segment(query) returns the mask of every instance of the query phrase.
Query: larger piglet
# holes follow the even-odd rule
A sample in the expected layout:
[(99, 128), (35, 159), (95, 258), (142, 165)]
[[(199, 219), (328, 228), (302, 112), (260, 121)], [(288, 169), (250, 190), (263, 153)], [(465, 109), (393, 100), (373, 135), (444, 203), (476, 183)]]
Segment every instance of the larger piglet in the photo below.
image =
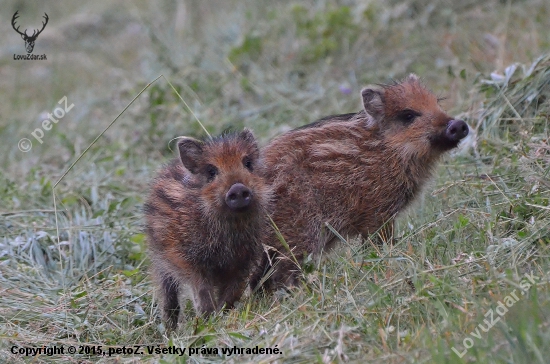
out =
[[(368, 236), (380, 230), (392, 233), (393, 219), (418, 196), (432, 175), (437, 162), (444, 153), (456, 147), (469, 131), (466, 123), (450, 116), (442, 110), (435, 95), (422, 85), (417, 76), (411, 74), (400, 83), (364, 89), (361, 93), (364, 109), (356, 113), (330, 116), (277, 137), (264, 148), (263, 153), (267, 170), (267, 180), (276, 193), (273, 219), (289, 247), (285, 246), (273, 233), (264, 241), (273, 247), (274, 253), (264, 259), (265, 270), (279, 260), (266, 287), (291, 286), (295, 284), (299, 272), (293, 259), (301, 260), (309, 254), (318, 255), (331, 248), (338, 239), (327, 227), (327, 223), (345, 237)], [(259, 276), (251, 284), (258, 284)]]

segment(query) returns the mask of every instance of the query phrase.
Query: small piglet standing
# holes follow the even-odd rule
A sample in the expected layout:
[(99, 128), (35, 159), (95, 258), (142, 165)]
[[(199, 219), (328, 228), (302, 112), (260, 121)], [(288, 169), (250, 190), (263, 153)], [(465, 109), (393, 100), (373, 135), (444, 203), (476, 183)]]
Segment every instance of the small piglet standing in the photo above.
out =
[[(274, 188), (275, 199), (273, 219), (289, 248), (284, 247), (279, 237), (271, 233), (265, 240), (277, 253), (264, 257), (263, 265), (266, 269), (279, 259), (265, 288), (295, 285), (299, 276), (292, 255), (300, 260), (310, 254), (317, 256), (333, 246), (338, 238), (326, 228), (326, 222), (342, 235), (349, 237), (359, 236), (367, 237), (383, 228), (391, 233), (393, 229), (393, 219), (417, 197), (432, 174), (437, 162), (444, 153), (456, 147), (469, 131), (467, 124), (446, 114), (439, 105), (437, 97), (422, 85), (417, 76), (411, 74), (401, 82), (374, 88), (366, 88), (361, 92), (364, 109), (357, 113), (330, 116), (286, 133), (272, 140), (262, 151), (267, 171), (266, 180)], [(260, 281), (258, 276), (250, 282), (253, 286)]]
[(262, 256), (263, 248), (260, 240), (270, 225), (266, 214), (271, 198), (271, 190), (260, 175), (263, 167), (259, 157), (259, 149), (252, 133), (246, 129), (240, 133), (224, 135), (204, 142), (185, 137), (178, 141), (179, 157), (163, 168), (152, 184), (150, 194), (144, 207), (147, 238), (151, 263), (151, 272), (157, 287), (163, 318), (169, 330), (176, 329), (180, 308), (180, 296), (185, 286), (190, 288), (195, 307), (198, 313), (207, 315), (223, 307), (230, 308), (241, 296), (249, 281), (250, 276), (258, 266)]

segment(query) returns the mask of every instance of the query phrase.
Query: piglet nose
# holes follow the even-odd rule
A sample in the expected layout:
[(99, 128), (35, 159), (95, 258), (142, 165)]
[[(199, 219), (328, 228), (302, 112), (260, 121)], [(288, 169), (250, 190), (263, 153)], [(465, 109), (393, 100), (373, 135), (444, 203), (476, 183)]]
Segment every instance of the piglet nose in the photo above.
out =
[(454, 141), (459, 141), (468, 135), (469, 131), (468, 125), (462, 120), (453, 120), (448, 121), (446, 132), (445, 133), (447, 138)]
[(241, 183), (234, 183), (230, 188), (226, 194), (225, 199), (226, 204), (230, 209), (235, 211), (244, 209), (249, 206), (252, 200), (252, 193), (249, 188)]

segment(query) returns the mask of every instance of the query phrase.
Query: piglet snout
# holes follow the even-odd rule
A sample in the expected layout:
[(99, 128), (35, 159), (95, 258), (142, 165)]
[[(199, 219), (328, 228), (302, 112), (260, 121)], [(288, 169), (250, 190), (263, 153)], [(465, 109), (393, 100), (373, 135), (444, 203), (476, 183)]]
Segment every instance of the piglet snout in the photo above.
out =
[(468, 125), (462, 120), (457, 120), (453, 119), (448, 122), (445, 134), (448, 139), (454, 141), (459, 141), (464, 138), (468, 135), (469, 131)]
[(249, 206), (252, 200), (252, 193), (249, 188), (241, 183), (234, 183), (230, 188), (226, 194), (225, 199), (226, 204), (230, 209), (235, 211), (244, 209)]

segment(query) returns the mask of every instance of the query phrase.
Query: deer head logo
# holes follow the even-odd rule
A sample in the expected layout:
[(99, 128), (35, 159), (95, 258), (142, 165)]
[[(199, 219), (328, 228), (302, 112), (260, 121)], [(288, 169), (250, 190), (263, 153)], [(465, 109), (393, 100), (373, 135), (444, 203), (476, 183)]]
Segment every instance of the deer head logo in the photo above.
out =
[(30, 37), (27, 33), (27, 28), (23, 33), (19, 31), (19, 26), (16, 27), (16, 20), (19, 16), (17, 11), (13, 16), (12, 21), (12, 26), (16, 32), (20, 34), (22, 38), (25, 42), (25, 45), (27, 53), (32, 53), (34, 48), (35, 42), (39, 34), (43, 31), (47, 24), (49, 19), (47, 13), (42, 17), (46, 20), (43, 23), (43, 27), (39, 31), (35, 29)]

